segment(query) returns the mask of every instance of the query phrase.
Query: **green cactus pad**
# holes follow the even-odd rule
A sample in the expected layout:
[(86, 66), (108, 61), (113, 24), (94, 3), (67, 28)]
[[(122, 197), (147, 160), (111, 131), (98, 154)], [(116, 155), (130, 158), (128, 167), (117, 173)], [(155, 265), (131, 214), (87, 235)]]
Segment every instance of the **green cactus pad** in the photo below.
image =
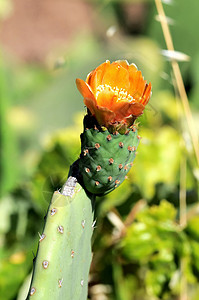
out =
[(139, 138), (136, 127), (132, 129), (126, 134), (119, 134), (121, 133), (111, 134), (108, 130), (102, 131), (92, 128), (90, 129), (85, 129), (81, 136), (81, 142), (82, 142), (80, 159), (79, 166), (83, 179), (83, 183), (88, 191), (94, 194), (100, 195), (104, 195), (112, 191), (124, 181), (125, 177), (129, 171), (135, 158), (136, 152), (139, 142)]
[(46, 218), (46, 222), (43, 233), (40, 237), (39, 246), (35, 263), (32, 281), (29, 293), (27, 299), (42, 300), (86, 300), (88, 288), (88, 275), (92, 256), (91, 251), (91, 238), (93, 231), (93, 214), (92, 201), (86, 194), (83, 188), (79, 185), (75, 177), (69, 177), (61, 192), (54, 192)]

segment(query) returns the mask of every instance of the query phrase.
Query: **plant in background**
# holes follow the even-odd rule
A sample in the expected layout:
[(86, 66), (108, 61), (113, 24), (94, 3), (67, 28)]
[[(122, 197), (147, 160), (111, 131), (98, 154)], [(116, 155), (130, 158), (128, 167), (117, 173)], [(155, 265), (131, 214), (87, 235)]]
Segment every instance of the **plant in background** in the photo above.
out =
[(124, 180), (133, 163), (140, 138), (137, 132), (136, 118), (142, 114), (151, 94), (151, 84), (148, 85), (134, 64), (129, 65), (127, 61), (118, 61), (111, 63), (106, 61), (88, 75), (86, 82), (77, 78), (77, 86), (84, 98), (84, 102), (88, 108), (88, 112), (84, 119), (84, 131), (81, 135), (81, 152), (80, 157), (71, 167), (68, 179), (60, 192), (55, 192), (50, 204), (43, 233), (40, 237), (38, 251), (34, 266), (33, 276), (28, 298), (39, 299), (49, 299), (82, 300), (87, 298), (88, 276), (91, 259), (91, 238), (94, 225), (93, 221), (94, 205), (96, 195), (102, 196), (108, 193), (120, 185)]

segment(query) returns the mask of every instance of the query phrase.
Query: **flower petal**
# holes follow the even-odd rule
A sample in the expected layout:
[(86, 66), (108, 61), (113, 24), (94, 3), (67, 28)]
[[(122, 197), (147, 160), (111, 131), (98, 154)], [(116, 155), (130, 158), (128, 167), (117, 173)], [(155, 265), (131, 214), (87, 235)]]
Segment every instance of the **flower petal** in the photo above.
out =
[(85, 104), (88, 108), (92, 114), (94, 114), (97, 103), (95, 97), (88, 84), (82, 80), (80, 79), (76, 79), (76, 84), (78, 89), (84, 98), (84, 102)]
[(135, 102), (136, 103), (130, 103), (130, 107), (128, 113), (129, 111), (129, 115), (132, 115), (137, 117), (141, 115), (143, 112), (145, 108), (145, 106), (143, 104)]
[(137, 66), (133, 63), (129, 65), (129, 72), (131, 73), (139, 71), (138, 70)]
[(117, 63), (115, 63), (117, 62), (113, 63), (106, 69), (102, 80), (102, 84), (106, 84), (114, 88), (114, 87), (118, 87), (120, 89), (122, 88), (128, 91), (130, 86), (129, 78), (129, 74), (127, 70), (128, 69), (126, 69)]
[(134, 99), (139, 100), (143, 93), (145, 88), (146, 82), (142, 76), (142, 75), (141, 71), (138, 71), (137, 66), (134, 64), (128, 64), (128, 61), (124, 60), (125, 61), (117, 61), (119, 64), (127, 69), (129, 73), (129, 78), (130, 86), (129, 91), (128, 91), (130, 95), (132, 95)]
[(86, 82), (81, 79), (76, 79), (76, 84), (78, 89), (84, 98), (91, 98), (95, 100), (96, 101), (93, 93), (90, 87)]
[(117, 101), (119, 102), (115, 103), (112, 109), (116, 114), (116, 119), (119, 121), (132, 115), (134, 116), (138, 116), (142, 114), (145, 107), (143, 104), (135, 102), (132, 103), (124, 101)]
[(141, 103), (145, 106), (148, 102), (151, 96), (151, 87), (152, 89), (151, 83), (147, 84), (146, 84), (142, 99)]
[(138, 70), (135, 64), (131, 64), (131, 66), (130, 64), (128, 70), (129, 74), (130, 88), (129, 93), (131, 94), (130, 90), (132, 89), (133, 82), (136, 75), (138, 71)]
[(109, 126), (107, 125), (114, 121), (115, 117), (115, 113), (112, 111), (105, 107), (98, 106), (96, 107), (95, 116), (99, 124), (106, 126)]
[(93, 115), (95, 115), (96, 110), (96, 106), (97, 107), (95, 102), (91, 99), (89, 98), (84, 98), (84, 103), (91, 113)]
[[(136, 65), (132, 64), (129, 65), (128, 61), (124, 60), (119, 60), (110, 64), (109, 60), (99, 66), (87, 76), (86, 82), (80, 79), (76, 80), (77, 87), (84, 98), (84, 102), (90, 111), (96, 118), (100, 125), (108, 126), (114, 123), (120, 123), (131, 124), (138, 116), (142, 114), (144, 109), (150, 98), (151, 94), (151, 83), (147, 84), (142, 75), (141, 71), (138, 71)], [(129, 93), (133, 98), (129, 98)]]
[(143, 94), (145, 88), (146, 82), (143, 78), (142, 75), (141, 71), (134, 71), (129, 75), (131, 76), (130, 79), (131, 85), (130, 83), (130, 88), (129, 92), (132, 97), (137, 100), (141, 99), (140, 98)]
[(96, 90), (97, 86), (98, 86), (102, 84), (102, 79), (104, 75), (104, 73), (107, 68), (110, 64), (110, 61), (107, 60), (106, 62), (102, 64), (97, 68), (90, 73), (89, 73), (87, 77), (86, 82), (92, 89), (94, 94), (96, 94)]
[(114, 102), (113, 111), (115, 111), (116, 115), (116, 119), (117, 121), (121, 121), (122, 120), (132, 114), (130, 112), (129, 114), (130, 104), (131, 103), (124, 101), (117, 101), (119, 102), (115, 103)]
[(114, 62), (117, 63), (123, 67), (128, 70), (129, 66), (129, 64), (127, 60), (118, 60)]
[(111, 109), (113, 107), (115, 99), (114, 101), (114, 99), (115, 95), (113, 91), (108, 91), (110, 90), (106, 89), (99, 93), (99, 94), (97, 98), (97, 105), (103, 107), (108, 107), (106, 108)]

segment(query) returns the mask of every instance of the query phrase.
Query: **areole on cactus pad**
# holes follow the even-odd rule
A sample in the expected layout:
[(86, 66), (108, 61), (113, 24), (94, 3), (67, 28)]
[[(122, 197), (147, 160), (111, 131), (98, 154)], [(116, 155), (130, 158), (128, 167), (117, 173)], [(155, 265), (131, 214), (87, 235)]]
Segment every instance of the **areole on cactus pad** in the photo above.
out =
[(141, 115), (151, 96), (151, 83), (147, 84), (141, 73), (134, 64), (130, 64), (126, 61), (116, 61), (112, 63), (107, 61), (88, 74), (86, 81), (79, 79), (76, 80), (77, 87), (84, 98), (84, 102), (88, 109), (88, 113), (84, 120), (84, 131), (81, 136), (82, 145), (79, 166), (85, 187), (90, 192), (94, 194), (103, 195), (111, 191), (124, 181), (128, 172), (132, 166), (139, 140), (136, 126), (134, 123), (137, 117)]

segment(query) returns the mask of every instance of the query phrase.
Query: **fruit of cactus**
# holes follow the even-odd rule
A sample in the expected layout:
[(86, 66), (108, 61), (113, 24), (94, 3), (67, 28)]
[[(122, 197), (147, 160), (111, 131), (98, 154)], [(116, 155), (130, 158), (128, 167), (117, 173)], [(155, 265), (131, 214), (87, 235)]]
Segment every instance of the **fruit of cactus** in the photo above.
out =
[(37, 255), (35, 261), (32, 281), (27, 299), (58, 300), (87, 300), (88, 276), (91, 259), (91, 239), (93, 228), (93, 211), (95, 195), (102, 196), (110, 192), (123, 182), (133, 163), (140, 138), (137, 131), (136, 118), (142, 114), (151, 94), (151, 83), (147, 84), (141, 73), (134, 64), (129, 65), (127, 61), (117, 61), (112, 63), (106, 61), (90, 73), (85, 81), (77, 79), (76, 84), (84, 98), (84, 102), (87, 107), (87, 114), (84, 118), (84, 130), (81, 136), (81, 152), (80, 157), (71, 167), (68, 179), (61, 192), (55, 192), (51, 201), (47, 215), (44, 230), (40, 238)]
[(79, 166), (83, 181), (88, 191), (94, 194), (103, 195), (111, 191), (121, 184), (124, 180), (133, 163), (136, 154), (136, 150), (139, 142), (139, 138), (136, 127), (131, 128), (133, 129), (128, 130), (126, 134), (122, 134), (118, 133), (112, 134), (107, 130), (100, 130), (96, 128), (86, 129), (81, 136), (82, 146), (81, 157), (79, 162)]

